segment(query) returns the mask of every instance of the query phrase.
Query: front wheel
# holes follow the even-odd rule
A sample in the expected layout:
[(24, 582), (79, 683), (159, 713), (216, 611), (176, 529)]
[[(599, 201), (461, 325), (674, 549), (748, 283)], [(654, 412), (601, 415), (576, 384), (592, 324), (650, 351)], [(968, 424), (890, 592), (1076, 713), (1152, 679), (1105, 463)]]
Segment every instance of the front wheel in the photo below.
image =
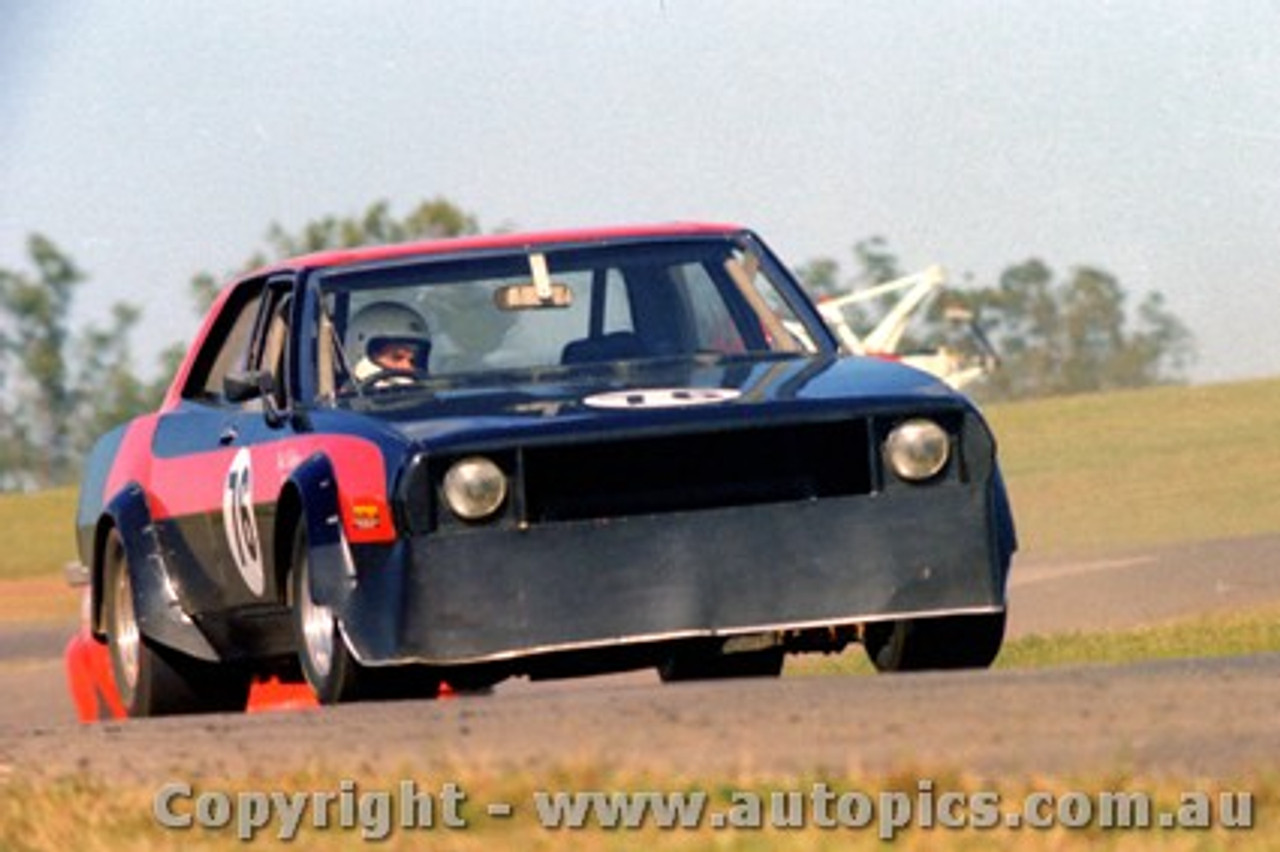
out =
[(113, 678), (123, 707), (130, 718), (210, 712), (240, 712), (246, 707), (250, 683), (249, 675), (236, 667), (199, 660), (151, 641), (142, 632), (136, 614), (132, 579), (119, 531), (111, 530), (106, 545), (104, 575), (105, 624)]
[(305, 678), (322, 704), (337, 704), (367, 699), (430, 698), (438, 695), (440, 681), (429, 672), (413, 666), (396, 666), (376, 669), (364, 666), (353, 656), (341, 634), (337, 617), (332, 608), (316, 602), (311, 593), (309, 553), (304, 524), (300, 523), (295, 533), (289, 584), (289, 598), (300, 665)]
[(893, 672), (987, 668), (994, 662), (1002, 644), (1008, 612), (1003, 610), (997, 613), (952, 616), (879, 622), (868, 625), (863, 640), (866, 652), (876, 669), (881, 672)]

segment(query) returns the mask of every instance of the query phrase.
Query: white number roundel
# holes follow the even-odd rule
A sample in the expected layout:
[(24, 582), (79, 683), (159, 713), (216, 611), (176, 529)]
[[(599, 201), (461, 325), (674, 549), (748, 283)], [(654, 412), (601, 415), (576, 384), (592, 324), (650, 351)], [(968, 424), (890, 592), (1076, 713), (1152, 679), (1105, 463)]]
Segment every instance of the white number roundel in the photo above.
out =
[(224, 528), (232, 559), (249, 589), (256, 595), (261, 595), (266, 587), (260, 539), (253, 507), (252, 466), (250, 450), (246, 447), (239, 450), (232, 462), (224, 482), (222, 505)]
[(716, 388), (650, 388), (602, 393), (586, 397), (582, 402), (587, 406), (603, 409), (655, 409), (717, 404), (732, 401), (740, 396), (740, 392), (734, 389)]

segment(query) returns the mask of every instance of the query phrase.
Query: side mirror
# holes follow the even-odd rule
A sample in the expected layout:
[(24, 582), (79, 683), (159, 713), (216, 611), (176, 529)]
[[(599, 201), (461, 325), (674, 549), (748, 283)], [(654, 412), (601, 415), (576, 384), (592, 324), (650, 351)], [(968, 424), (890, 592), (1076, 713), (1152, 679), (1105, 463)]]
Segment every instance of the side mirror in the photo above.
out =
[(275, 391), (274, 378), (270, 372), (258, 370), (230, 372), (224, 377), (223, 390), (224, 397), (230, 402), (238, 403), (245, 402), (262, 397), (270, 397)]

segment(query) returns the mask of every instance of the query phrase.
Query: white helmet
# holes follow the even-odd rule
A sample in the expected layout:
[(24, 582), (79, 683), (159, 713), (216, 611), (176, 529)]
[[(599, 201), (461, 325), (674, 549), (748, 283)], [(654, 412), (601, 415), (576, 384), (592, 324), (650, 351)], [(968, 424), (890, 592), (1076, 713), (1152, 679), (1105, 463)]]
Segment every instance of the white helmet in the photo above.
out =
[(379, 301), (364, 306), (351, 318), (346, 331), (346, 349), (357, 357), (373, 360), (375, 352), (380, 347), (395, 343), (412, 345), (416, 351), (414, 362), (421, 369), (426, 369), (431, 344), (426, 321), (416, 310), (402, 303), (390, 301)]

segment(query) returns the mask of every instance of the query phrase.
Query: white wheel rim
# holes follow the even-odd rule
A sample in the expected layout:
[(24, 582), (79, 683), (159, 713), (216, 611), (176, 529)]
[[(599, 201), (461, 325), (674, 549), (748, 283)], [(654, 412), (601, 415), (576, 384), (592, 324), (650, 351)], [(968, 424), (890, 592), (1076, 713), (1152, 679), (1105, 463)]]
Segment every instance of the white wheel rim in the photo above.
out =
[(131, 590), (131, 584), (127, 567), (121, 564), (117, 573), (116, 587), (114, 599), (114, 628), (116, 653), (121, 676), (128, 691), (132, 692), (137, 683), (139, 670), (140, 634), (135, 614)]
[(334, 641), (336, 624), (332, 609), (315, 603), (311, 596), (307, 562), (304, 557), (299, 567), (300, 575), (299, 579), (300, 593), (299, 605), (305, 646), (308, 659), (315, 674), (322, 678), (328, 676), (332, 665)]

